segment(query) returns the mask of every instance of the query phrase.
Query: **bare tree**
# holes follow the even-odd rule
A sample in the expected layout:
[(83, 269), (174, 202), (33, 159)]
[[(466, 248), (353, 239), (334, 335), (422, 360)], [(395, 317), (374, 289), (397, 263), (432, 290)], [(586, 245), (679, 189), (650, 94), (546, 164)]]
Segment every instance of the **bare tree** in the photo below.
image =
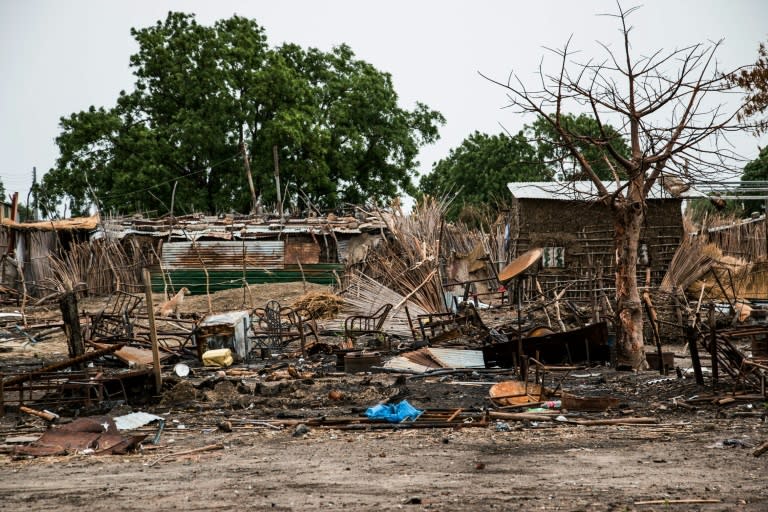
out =
[(754, 118), (754, 132), (759, 134), (768, 132), (768, 48), (765, 43), (760, 43), (758, 51), (758, 60), (752, 65), (740, 70), (729, 77), (731, 82), (745, 89), (747, 94), (744, 103), (744, 109), (740, 116), (741, 120), (746, 121), (750, 118)]
[[(605, 15), (618, 21), (622, 38), (621, 49), (614, 49), (604, 43), (599, 43), (605, 54), (603, 60), (576, 61), (570, 38), (563, 49), (546, 49), (558, 57), (559, 67), (554, 73), (546, 73), (541, 64), (538, 71), (539, 84), (532, 90), (514, 73), (504, 82), (484, 77), (506, 89), (511, 107), (518, 113), (538, 115), (552, 125), (560, 140), (549, 142), (563, 145), (566, 154), (577, 161), (589, 181), (594, 200), (608, 205), (613, 215), (616, 276), (616, 288), (619, 364), (639, 369), (644, 362), (642, 306), (636, 276), (639, 239), (646, 212), (646, 200), (653, 189), (666, 182), (675, 184), (675, 192), (680, 193), (694, 181), (714, 178), (730, 167), (737, 155), (731, 150), (726, 136), (729, 131), (738, 129), (735, 108), (728, 109), (724, 93), (733, 90), (717, 67), (715, 55), (720, 43), (698, 44), (670, 51), (658, 50), (647, 56), (635, 55), (630, 43), (631, 28), (627, 19), (637, 8), (624, 9), (617, 4), (618, 13)], [(577, 133), (561, 120), (566, 112), (589, 111), (599, 123), (601, 138)], [(585, 142), (601, 150), (612, 172), (612, 180), (603, 183), (577, 145)], [(628, 158), (615, 151), (605, 129), (609, 123), (620, 131), (630, 143), (631, 154)], [(563, 183), (564, 190), (585, 189)]]

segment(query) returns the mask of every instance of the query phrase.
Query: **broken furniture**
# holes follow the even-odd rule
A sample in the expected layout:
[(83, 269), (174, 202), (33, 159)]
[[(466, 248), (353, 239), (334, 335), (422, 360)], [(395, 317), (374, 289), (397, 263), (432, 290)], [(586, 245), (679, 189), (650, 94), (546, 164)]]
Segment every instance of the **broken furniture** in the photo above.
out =
[(489, 389), (489, 397), (494, 404), (501, 407), (540, 402), (545, 399), (544, 389), (541, 385), (534, 383), (530, 383), (527, 379), (522, 381), (502, 381), (495, 384)]
[(316, 326), (314, 320), (306, 309), (281, 306), (278, 301), (268, 301), (264, 308), (257, 308), (252, 312), (251, 333), (255, 346), (260, 348), (262, 357), (266, 356), (273, 351), (283, 351), (292, 342), (299, 341), (302, 355), (306, 355), (307, 344), (306, 340), (308, 336), (314, 337), (314, 343), (319, 343)]
[(142, 301), (141, 297), (130, 294), (120, 291), (116, 291), (109, 296), (107, 303), (104, 309), (92, 317), (90, 338), (95, 339), (106, 340), (120, 338), (133, 338), (133, 327), (129, 317), (134, 310)]
[[(700, 337), (700, 344), (708, 351), (712, 358), (712, 366), (713, 386), (717, 385), (718, 374), (721, 370), (732, 378), (737, 386), (741, 386), (745, 389), (760, 390), (761, 395), (765, 396), (766, 390), (766, 377), (768, 373), (768, 353), (764, 350), (768, 344), (768, 328), (764, 326), (742, 326), (716, 330)], [(752, 357), (748, 357), (739, 349), (739, 345), (746, 345), (748, 342), (751, 346)]]
[(417, 333), (421, 335), (422, 345), (432, 345), (450, 341), (466, 335), (470, 335), (475, 331), (480, 331), (484, 337), (488, 333), (488, 329), (483, 323), (474, 307), (470, 304), (463, 304), (461, 310), (457, 313), (430, 313), (416, 316), (418, 331), (414, 331), (414, 339)]
[[(543, 386), (548, 375), (552, 375), (559, 374), (560, 376), (553, 388), (553, 392), (559, 391), (565, 378), (569, 376), (572, 371), (585, 369), (588, 366), (582, 365), (551, 365), (543, 363), (536, 358), (532, 357), (527, 357), (524, 366), (529, 372), (532, 367), (534, 371), (534, 384)], [(525, 376), (527, 381), (529, 377), (527, 373)]]
[(354, 315), (346, 318), (344, 326), (344, 330), (345, 340), (352, 343), (354, 345), (358, 339), (364, 336), (372, 336), (378, 341), (386, 341), (386, 334), (382, 329), (384, 323), (393, 306), (392, 304), (386, 303), (380, 307), (370, 315)]
[(88, 368), (74, 371), (70, 368), (85, 362), (92, 361), (117, 351), (126, 345), (120, 343), (111, 345), (106, 348), (87, 352), (83, 355), (52, 364), (36, 370), (15, 374), (4, 374), (0, 384), (0, 415), (4, 414), (5, 406), (32, 403), (45, 407), (62, 406), (73, 403), (81, 403), (87, 406), (117, 397), (128, 402), (126, 381), (136, 381), (139, 386), (152, 372), (146, 368), (140, 368), (133, 370), (108, 372), (100, 368)]
[(195, 330), (195, 334), (198, 356), (202, 362), (204, 353), (209, 350), (224, 349), (230, 349), (237, 360), (244, 361), (249, 358), (250, 347), (248, 335), (251, 325), (251, 315), (249, 311), (233, 311), (219, 314), (208, 315), (199, 323)]
[[(494, 273), (494, 277), (483, 278), (464, 281), (447, 281), (443, 283), (446, 306), (453, 312), (459, 311), (463, 304), (471, 302), (475, 308), (489, 308), (491, 303), (503, 305), (507, 300), (507, 292), (505, 287), (499, 284), (498, 278)], [(456, 289), (462, 290), (460, 294), (455, 293)], [(484, 288), (488, 290), (487, 292), (478, 291)]]

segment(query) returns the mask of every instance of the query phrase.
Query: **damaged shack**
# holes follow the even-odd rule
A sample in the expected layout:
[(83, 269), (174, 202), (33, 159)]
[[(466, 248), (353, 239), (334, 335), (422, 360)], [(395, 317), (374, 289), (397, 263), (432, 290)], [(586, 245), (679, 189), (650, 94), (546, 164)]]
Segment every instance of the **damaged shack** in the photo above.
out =
[[(514, 198), (509, 225), (509, 241), (513, 252), (519, 254), (536, 247), (543, 249), (541, 267), (537, 277), (543, 289), (555, 289), (569, 284), (564, 298), (585, 303), (596, 302), (604, 292), (611, 298), (614, 287), (614, 228), (610, 211), (605, 204), (596, 202), (596, 188), (592, 182), (573, 182), (565, 184), (550, 182), (521, 182), (507, 184)], [(637, 278), (642, 285), (659, 286), (684, 235), (682, 207), (683, 196), (672, 194), (657, 184), (648, 195), (646, 221), (642, 229), (639, 259), (639, 267), (644, 273)], [(609, 191), (616, 189), (616, 183), (605, 183)], [(649, 273), (650, 283), (646, 281), (646, 269)]]
[(31, 223), (18, 223), (5, 219), (0, 229), (0, 285), (5, 300), (23, 296), (39, 299), (72, 286), (86, 294), (105, 295), (117, 290), (138, 293), (142, 291), (141, 272), (144, 267), (151, 269), (153, 289), (172, 293), (184, 287), (197, 294), (241, 286), (245, 283), (284, 282), (305, 281), (326, 284), (338, 283), (345, 265), (357, 263), (385, 233), (384, 224), (373, 216), (339, 217), (331, 214), (326, 217), (305, 219), (270, 219), (253, 216), (223, 216), (215, 217), (199, 215), (159, 219), (137, 217), (100, 219), (97, 215), (93, 217)]

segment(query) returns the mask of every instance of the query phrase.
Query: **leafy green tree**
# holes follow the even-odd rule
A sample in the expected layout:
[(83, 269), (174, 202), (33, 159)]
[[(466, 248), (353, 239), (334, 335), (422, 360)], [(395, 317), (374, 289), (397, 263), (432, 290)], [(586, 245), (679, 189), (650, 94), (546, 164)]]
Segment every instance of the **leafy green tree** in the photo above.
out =
[[(746, 164), (741, 179), (742, 183), (753, 181), (763, 181), (768, 182), (768, 147), (762, 148), (757, 158)], [(760, 212), (764, 207), (764, 202), (757, 200), (744, 200), (744, 212), (748, 214), (752, 212)]]
[(94, 107), (61, 119), (61, 132), (56, 141), (61, 152), (56, 167), (46, 174), (41, 187), (40, 204), (49, 215), (60, 201), (68, 198), (72, 214), (85, 213), (95, 201), (103, 209), (122, 212), (145, 211), (247, 211), (256, 207), (256, 199), (267, 205), (275, 205), (278, 195), (274, 177), (277, 152), (283, 202), (292, 207), (304, 207), (300, 199), (316, 208), (334, 208), (346, 202), (383, 201), (403, 190), (412, 194), (418, 148), (435, 141), (444, 117), (420, 103), (411, 111), (399, 107), (391, 76), (358, 59), (345, 44), (328, 52), (286, 44), (270, 49), (264, 31), (255, 21), (237, 16), (206, 26), (198, 25), (193, 15), (171, 12), (164, 21), (131, 32), (140, 49), (129, 59), (136, 79), (132, 93), (121, 92), (113, 108)]
[(742, 182), (749, 181), (768, 181), (768, 147), (766, 147), (761, 149), (757, 158), (746, 164), (741, 179)]
[(491, 135), (475, 132), (462, 142), (460, 146), (451, 150), (448, 156), (434, 164), (432, 171), (421, 178), (419, 186), (419, 193), (435, 196), (455, 196), (447, 212), (447, 216), (451, 219), (457, 218), (462, 209), (467, 206), (493, 205), (508, 195), (507, 183), (513, 181), (535, 181), (551, 179), (547, 168), (541, 164), (535, 147), (528, 142), (523, 132), (510, 136), (505, 134)]
[[(630, 149), (624, 137), (614, 128), (607, 124), (599, 124), (593, 116), (585, 114), (576, 115), (568, 113), (559, 116), (562, 129), (573, 134), (572, 142), (578, 152), (582, 154), (599, 179), (606, 180), (615, 179), (612, 169), (619, 170), (614, 153), (626, 159), (630, 154)], [(526, 127), (526, 133), (532, 138), (536, 145), (539, 159), (550, 168), (550, 172), (560, 180), (582, 180), (589, 179), (582, 166), (575, 158), (568, 146), (553, 124), (541, 116), (531, 125)], [(613, 147), (613, 152), (606, 151), (602, 146), (603, 142)], [(626, 177), (623, 171), (617, 171), (618, 177), (622, 179)]]
[[(465, 207), (493, 207), (501, 203), (509, 196), (506, 185), (510, 182), (584, 179), (580, 166), (571, 156), (559, 135), (541, 116), (532, 124), (513, 136), (502, 134), (492, 136), (475, 132), (466, 139), (445, 158), (437, 162), (430, 173), (422, 177), (419, 186), (419, 193), (437, 196), (454, 196), (453, 200), (447, 212), (449, 219), (455, 219)], [(605, 153), (591, 145), (588, 141), (598, 139), (603, 131), (618, 154), (627, 157), (629, 149), (623, 136), (610, 125), (599, 125), (593, 117), (584, 114), (578, 115), (566, 114), (561, 116), (562, 123), (580, 135), (576, 143), (601, 179), (612, 179), (611, 167), (618, 168), (609, 156), (606, 163)]]

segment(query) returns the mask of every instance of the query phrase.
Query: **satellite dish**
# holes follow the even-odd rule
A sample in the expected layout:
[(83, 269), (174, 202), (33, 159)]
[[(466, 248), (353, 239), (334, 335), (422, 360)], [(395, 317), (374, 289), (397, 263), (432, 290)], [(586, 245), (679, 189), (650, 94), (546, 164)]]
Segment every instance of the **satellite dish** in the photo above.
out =
[(543, 252), (543, 248), (535, 248), (526, 252), (511, 262), (501, 270), (498, 277), (500, 282), (506, 282), (524, 272), (534, 264), (541, 258)]

